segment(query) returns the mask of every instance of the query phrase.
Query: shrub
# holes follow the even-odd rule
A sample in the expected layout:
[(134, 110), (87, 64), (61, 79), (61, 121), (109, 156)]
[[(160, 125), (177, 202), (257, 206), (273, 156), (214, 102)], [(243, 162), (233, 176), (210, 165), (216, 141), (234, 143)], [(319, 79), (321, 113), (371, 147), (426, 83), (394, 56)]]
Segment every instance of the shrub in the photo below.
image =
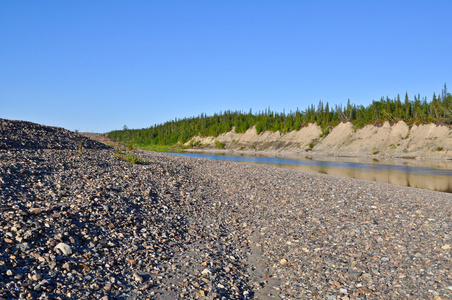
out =
[(221, 142), (217, 140), (215, 140), (215, 147), (219, 149), (224, 149), (225, 147), (225, 143)]
[(199, 146), (201, 142), (200, 140), (191, 140), (190, 142), (190, 146), (191, 148), (195, 148)]
[(135, 164), (142, 164), (146, 162), (142, 159), (141, 158), (134, 155), (128, 150), (117, 148), (115, 148), (115, 156), (120, 158), (130, 163)]
[(307, 151), (311, 151), (317, 143), (317, 140), (315, 140), (313, 141), (307, 145), (309, 147), (305, 149), (306, 153)]
[(326, 137), (330, 132), (331, 128), (330, 126), (326, 126), (321, 128), (322, 132), (320, 136), (320, 138)]
[(143, 162), (142, 159), (129, 153), (128, 153), (122, 158), (126, 161), (133, 164), (141, 164)]

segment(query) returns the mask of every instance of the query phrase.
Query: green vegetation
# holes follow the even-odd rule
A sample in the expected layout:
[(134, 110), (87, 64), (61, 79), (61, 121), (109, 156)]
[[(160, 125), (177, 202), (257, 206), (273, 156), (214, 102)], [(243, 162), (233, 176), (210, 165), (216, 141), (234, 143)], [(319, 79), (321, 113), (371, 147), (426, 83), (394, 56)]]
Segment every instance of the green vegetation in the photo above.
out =
[[(209, 116), (202, 114), (197, 117), (178, 119), (161, 124), (142, 129), (129, 129), (125, 124), (123, 130), (110, 131), (107, 135), (114, 140), (141, 148), (152, 149), (165, 149), (169, 146), (182, 145), (196, 135), (216, 137), (220, 134), (230, 131), (234, 128), (236, 133), (243, 133), (254, 125), (258, 133), (266, 131), (280, 131), (284, 134), (291, 131), (300, 129), (310, 123), (317, 123), (322, 129), (321, 137), (326, 136), (332, 128), (342, 122), (352, 122), (356, 128), (360, 128), (368, 124), (381, 125), (386, 121), (393, 123), (402, 120), (409, 124), (421, 124), (434, 122), (444, 124), (452, 124), (452, 97), (445, 84), (440, 96), (433, 93), (432, 101), (428, 102), (426, 97), (421, 98), (419, 94), (414, 96), (414, 100), (410, 100), (406, 92), (403, 102), (398, 94), (393, 100), (388, 97), (383, 97), (378, 101), (374, 101), (367, 106), (351, 104), (349, 100), (346, 106), (337, 105), (333, 108), (327, 103), (319, 102), (317, 109), (313, 104), (304, 111), (296, 110), (295, 112), (281, 113), (274, 112), (268, 109), (253, 114), (251, 110), (247, 113), (239, 111), (227, 111)], [(193, 143), (190, 147), (197, 147), (201, 145)]]
[(145, 150), (159, 152), (167, 152), (173, 150), (175, 150), (171, 147), (166, 145), (142, 145), (141, 144), (140, 149)]
[(191, 140), (189, 145), (191, 149), (192, 148), (196, 148), (200, 146), (201, 141), (199, 140)]
[(306, 153), (307, 151), (311, 151), (317, 143), (317, 140), (316, 140), (312, 142), (307, 145), (309, 147), (305, 149)]
[(147, 162), (141, 159), (141, 158), (136, 156), (131, 153), (132, 148), (131, 147), (127, 147), (127, 149), (123, 148), (115, 148), (115, 156), (116, 156), (130, 163), (135, 164), (142, 164)]
[(78, 147), (78, 152), (79, 156), (82, 155), (83, 150), (83, 146), (82, 141), (80, 141)]
[(216, 148), (220, 149), (224, 149), (225, 147), (225, 143), (221, 142), (217, 140), (215, 140), (215, 144)]
[(438, 147), (433, 150), (435, 151), (442, 151), (445, 149), (442, 147)]

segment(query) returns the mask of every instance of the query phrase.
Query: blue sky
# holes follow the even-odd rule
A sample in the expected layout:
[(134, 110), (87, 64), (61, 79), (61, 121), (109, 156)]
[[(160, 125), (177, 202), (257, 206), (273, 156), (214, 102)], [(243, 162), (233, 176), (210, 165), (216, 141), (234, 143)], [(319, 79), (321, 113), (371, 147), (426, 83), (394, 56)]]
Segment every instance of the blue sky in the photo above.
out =
[(25, 1), (0, 1), (0, 118), (17, 119), (82, 131), (105, 132), (124, 127), (143, 128), (170, 120), (229, 110), (262, 111), (269, 107), (276, 112), (303, 109), (322, 100), (330, 105), (352, 103), (367, 105), (383, 96), (394, 97), (407, 91), (411, 98), (418, 93), (431, 99), (433, 92), (440, 93), (444, 83), (452, 84), (452, 20), (450, 16), (452, 1), (166, 1)]

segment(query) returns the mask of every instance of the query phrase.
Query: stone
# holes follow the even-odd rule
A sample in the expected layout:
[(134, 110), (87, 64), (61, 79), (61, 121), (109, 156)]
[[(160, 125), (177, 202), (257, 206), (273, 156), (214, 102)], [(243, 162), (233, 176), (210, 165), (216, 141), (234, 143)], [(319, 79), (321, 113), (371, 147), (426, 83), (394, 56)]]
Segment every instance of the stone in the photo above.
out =
[(213, 273), (212, 272), (211, 270), (206, 268), (207, 269), (205, 269), (200, 273), (203, 275), (207, 276)]
[(71, 255), (72, 253), (72, 249), (68, 244), (64, 243), (60, 243), (55, 246), (55, 251), (58, 250), (60, 250), (63, 255)]
[(282, 265), (284, 265), (288, 264), (288, 261), (284, 258), (282, 259), (281, 259), (279, 263)]
[(30, 213), (37, 214), (41, 213), (42, 210), (39, 208), (30, 208), (29, 211)]
[(66, 264), (65, 262), (62, 266), (62, 268), (68, 271), (71, 271), (71, 265), (70, 264), (66, 262)]
[(42, 276), (39, 274), (33, 274), (32, 277), (33, 282), (34, 281), (38, 281), (42, 279)]
[(353, 270), (348, 273), (348, 277), (353, 280), (357, 280), (363, 273), (361, 271)]
[(136, 273), (133, 273), (133, 277), (135, 281), (139, 282), (143, 282), (144, 280), (142, 276)]

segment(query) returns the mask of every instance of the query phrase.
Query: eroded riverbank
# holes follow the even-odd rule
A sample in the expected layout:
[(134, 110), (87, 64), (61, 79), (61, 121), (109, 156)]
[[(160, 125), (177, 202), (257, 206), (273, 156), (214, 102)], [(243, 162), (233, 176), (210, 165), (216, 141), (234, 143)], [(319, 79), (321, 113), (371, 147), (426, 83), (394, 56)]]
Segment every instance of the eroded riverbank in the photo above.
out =
[(257, 133), (256, 128), (252, 127), (244, 133), (237, 133), (233, 130), (215, 137), (194, 136), (185, 146), (195, 145), (202, 150), (214, 150), (219, 145), (227, 150), (242, 152), (278, 153), (291, 154), (299, 156), (350, 157), (358, 157), (365, 158), (369, 157), (381, 159), (386, 158), (397, 158), (441, 160), (452, 160), (452, 128), (446, 125), (429, 124), (409, 125), (402, 121), (391, 124), (387, 122), (377, 125), (367, 125), (362, 128), (356, 128), (349, 122), (340, 123), (327, 134), (316, 124), (311, 123), (297, 131), (292, 131), (287, 133), (266, 131), (262, 133)]

